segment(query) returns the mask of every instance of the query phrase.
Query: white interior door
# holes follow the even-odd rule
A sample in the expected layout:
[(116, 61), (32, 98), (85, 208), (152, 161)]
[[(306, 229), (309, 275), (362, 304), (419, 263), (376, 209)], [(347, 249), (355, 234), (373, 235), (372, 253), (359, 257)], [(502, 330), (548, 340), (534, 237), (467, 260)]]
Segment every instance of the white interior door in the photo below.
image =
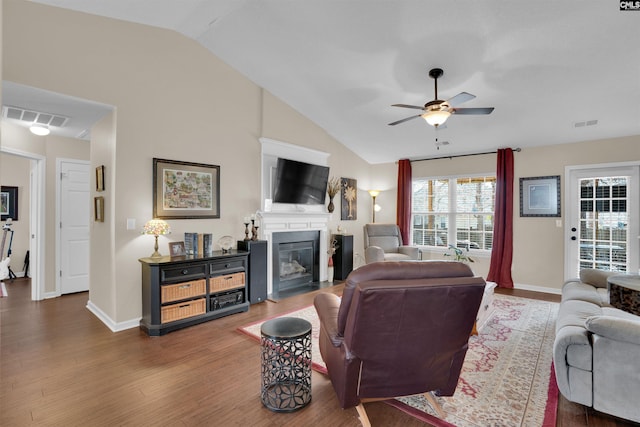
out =
[(640, 198), (639, 165), (616, 167), (569, 169), (567, 190), (566, 249), (565, 278), (570, 279), (578, 276), (580, 270), (587, 268), (633, 273), (638, 272), (640, 261)]
[(60, 168), (60, 196), (59, 200), (60, 224), (60, 270), (59, 274), (60, 282), (60, 293), (65, 294), (89, 290), (89, 240), (90, 232), (89, 228), (91, 215), (90, 192), (90, 167), (89, 162), (64, 160), (59, 162)]

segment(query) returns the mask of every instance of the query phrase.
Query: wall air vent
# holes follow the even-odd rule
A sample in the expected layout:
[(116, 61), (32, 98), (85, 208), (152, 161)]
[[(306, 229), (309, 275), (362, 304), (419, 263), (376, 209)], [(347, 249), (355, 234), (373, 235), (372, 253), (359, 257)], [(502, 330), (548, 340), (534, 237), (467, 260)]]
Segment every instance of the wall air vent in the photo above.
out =
[(50, 126), (63, 127), (68, 122), (69, 118), (59, 115), (35, 111), (23, 109), (23, 108), (11, 106), (3, 106), (2, 113), (4, 118), (22, 121), (30, 123), (36, 123)]
[(580, 128), (590, 126), (594, 126), (598, 124), (598, 120), (589, 120), (587, 121), (575, 122), (574, 124), (574, 128)]

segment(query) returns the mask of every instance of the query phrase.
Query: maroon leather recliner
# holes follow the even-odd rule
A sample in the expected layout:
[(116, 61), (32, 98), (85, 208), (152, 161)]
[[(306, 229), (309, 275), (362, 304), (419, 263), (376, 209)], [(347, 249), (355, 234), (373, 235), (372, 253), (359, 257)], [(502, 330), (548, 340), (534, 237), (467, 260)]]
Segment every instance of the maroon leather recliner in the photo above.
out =
[[(450, 396), (454, 393), (468, 347), (468, 342), (484, 292), (485, 281), (480, 277), (476, 277), (466, 264), (449, 261), (385, 261), (366, 265), (352, 272), (347, 279), (342, 298), (326, 293), (317, 295), (313, 301), (321, 323), (319, 348), (342, 408), (357, 407), (363, 425), (369, 424), (361, 401), (386, 399), (430, 392), (440, 396)], [(436, 401), (425, 393), (432, 404)]]

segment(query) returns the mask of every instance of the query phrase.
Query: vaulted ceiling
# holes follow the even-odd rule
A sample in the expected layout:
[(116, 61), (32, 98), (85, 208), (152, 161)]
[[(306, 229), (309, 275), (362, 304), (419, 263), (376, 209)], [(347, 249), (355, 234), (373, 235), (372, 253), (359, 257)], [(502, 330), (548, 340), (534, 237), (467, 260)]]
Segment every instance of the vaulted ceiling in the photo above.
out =
[[(303, 1), (271, 0), (35, 0), (40, 3), (171, 29), (195, 39), (217, 56), (323, 128), (329, 134), (371, 163), (489, 151), (504, 147), (529, 147), (640, 134), (640, 12), (620, 10), (619, 1), (588, 0), (538, 1), (468, 0), (446, 1), (408, 0), (307, 0)], [(444, 68), (444, 76), (438, 80), (438, 97), (445, 100), (463, 91), (477, 96), (460, 107), (495, 107), (493, 114), (480, 116), (452, 115), (444, 128), (437, 131), (420, 118), (390, 127), (389, 123), (421, 112), (390, 106), (395, 103), (422, 105), (434, 98), (434, 85), (427, 72), (434, 67)], [(449, 145), (436, 146), (436, 139)]]

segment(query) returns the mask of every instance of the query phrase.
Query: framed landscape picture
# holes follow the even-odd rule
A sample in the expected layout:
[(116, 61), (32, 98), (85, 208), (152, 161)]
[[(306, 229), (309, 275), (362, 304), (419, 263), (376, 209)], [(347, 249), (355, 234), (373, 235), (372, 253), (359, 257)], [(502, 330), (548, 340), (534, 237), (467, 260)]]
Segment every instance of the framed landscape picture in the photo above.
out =
[(14, 221), (18, 221), (18, 187), (12, 186), (2, 186), (0, 193), (0, 210), (1, 220), (4, 221), (10, 218)]
[(153, 158), (153, 218), (170, 219), (220, 218), (220, 166)]
[(538, 177), (520, 178), (520, 217), (560, 217), (561, 202), (560, 201), (560, 176), (544, 176)]

